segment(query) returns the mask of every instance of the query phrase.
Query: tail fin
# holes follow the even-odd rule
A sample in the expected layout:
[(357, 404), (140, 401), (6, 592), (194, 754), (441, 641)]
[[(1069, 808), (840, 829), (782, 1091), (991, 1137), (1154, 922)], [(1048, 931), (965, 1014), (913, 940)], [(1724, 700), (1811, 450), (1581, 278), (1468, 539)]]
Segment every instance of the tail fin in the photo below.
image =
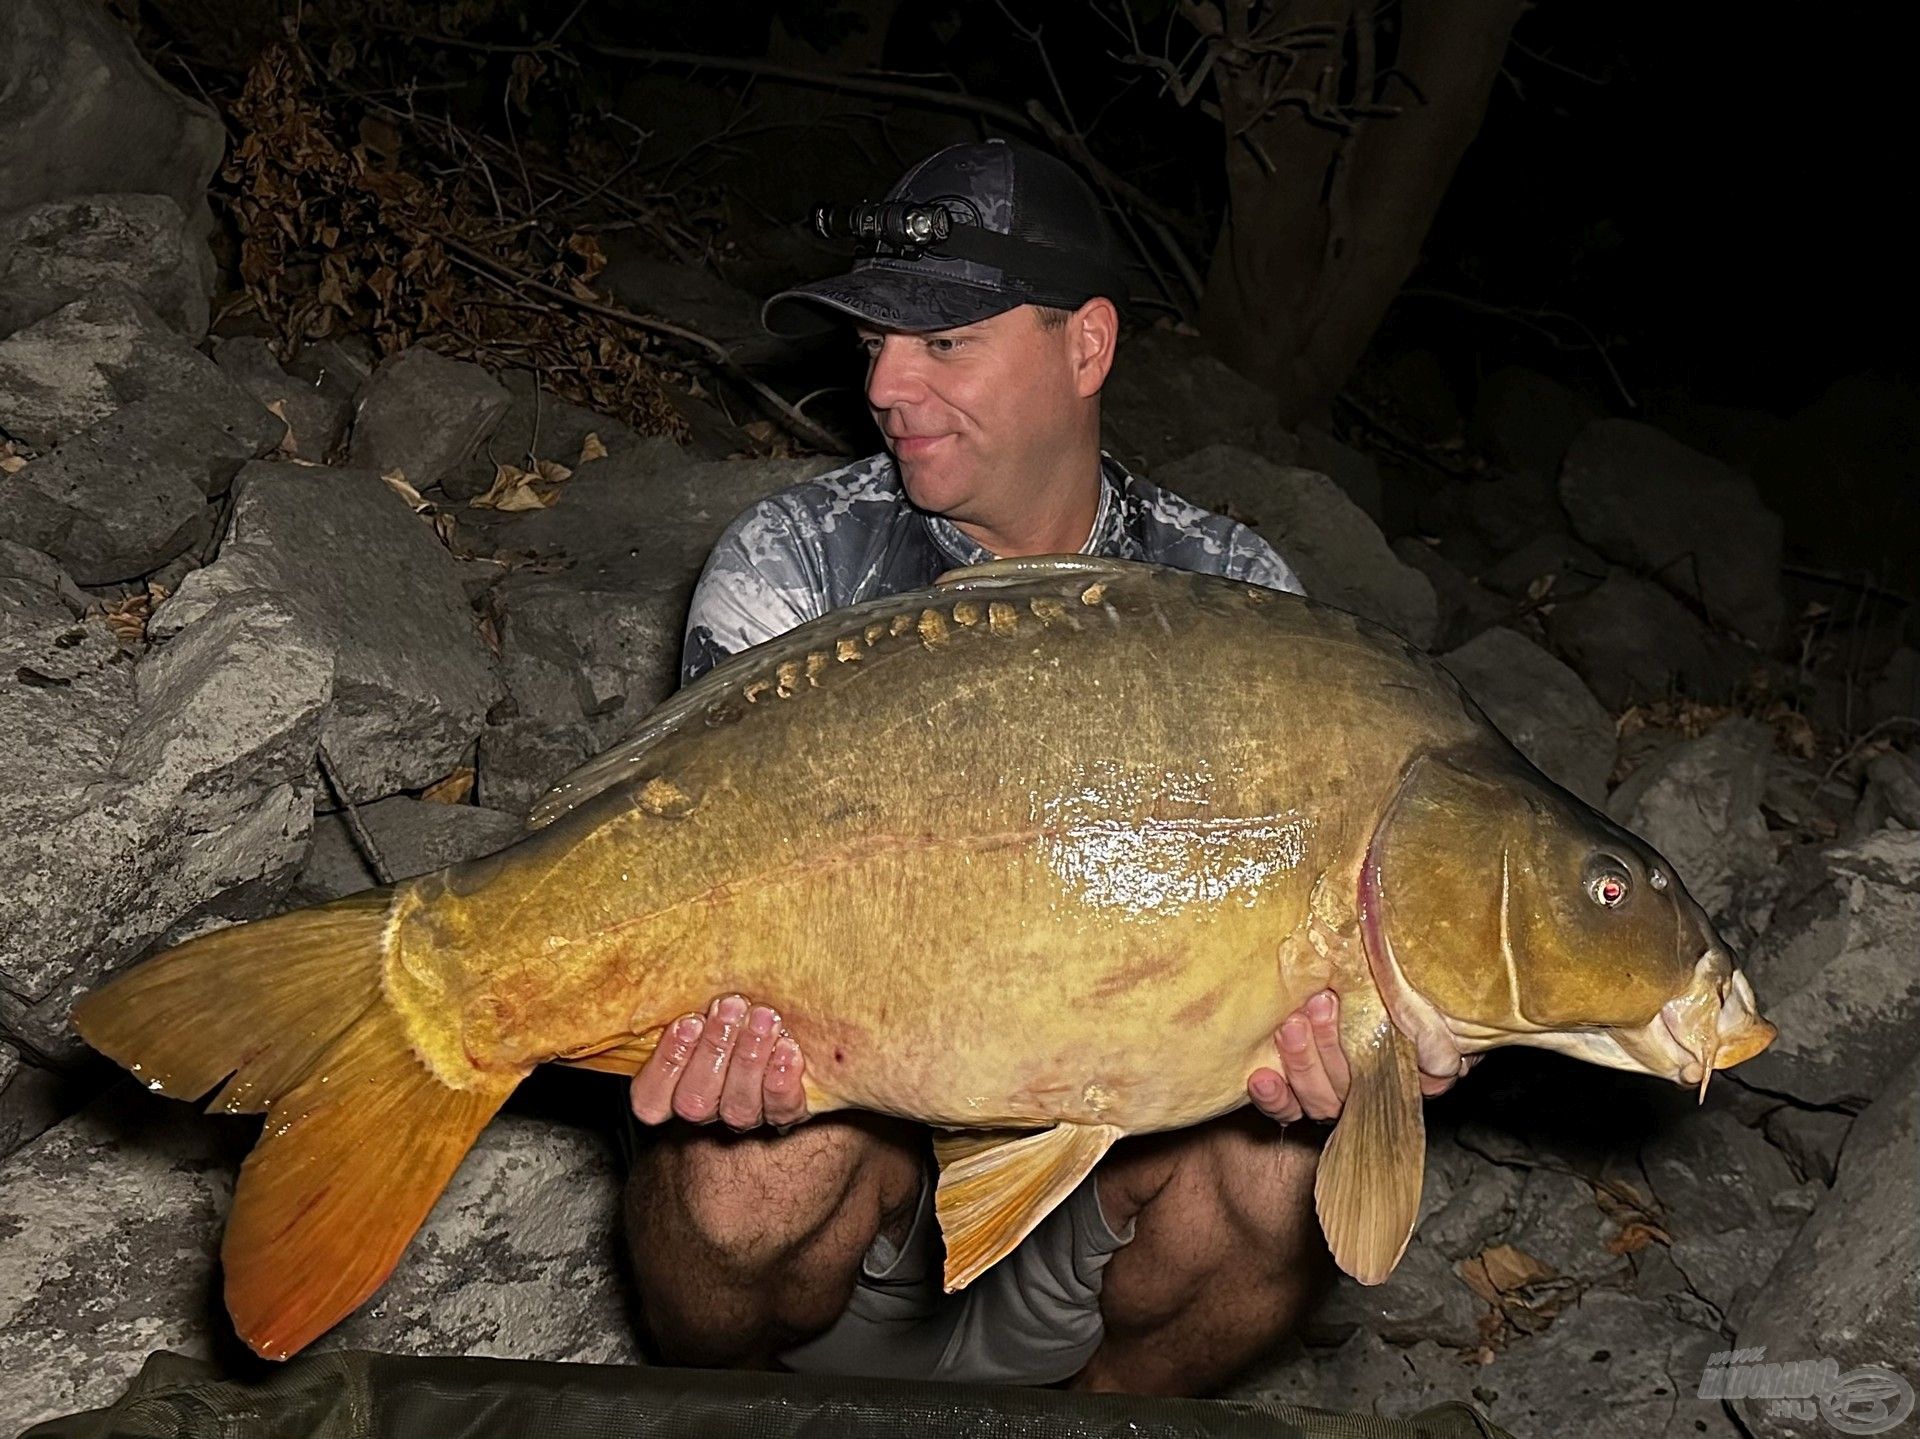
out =
[(164, 953), (81, 1000), (72, 1017), (81, 1036), (161, 1093), (195, 1098), (227, 1080), (209, 1109), (269, 1113), (264, 1134), (242, 1168), (222, 1249), (228, 1308), (240, 1337), (265, 1358), (287, 1358), (350, 1313), (384, 1281), (478, 1134), (519, 1081), (511, 1074), (462, 1090), (446, 1085), (420, 1061), (380, 988), (391, 889), (377, 889), (317, 907), (205, 935)]

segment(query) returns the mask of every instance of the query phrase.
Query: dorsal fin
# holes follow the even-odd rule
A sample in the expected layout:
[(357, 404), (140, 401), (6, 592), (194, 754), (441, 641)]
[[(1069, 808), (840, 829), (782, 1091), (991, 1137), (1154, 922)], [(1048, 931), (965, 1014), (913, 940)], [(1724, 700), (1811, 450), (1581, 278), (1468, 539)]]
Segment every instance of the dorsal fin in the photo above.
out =
[(528, 830), (541, 828), (639, 772), (649, 752), (707, 707), (777, 672), (781, 665), (820, 650), (832, 654), (841, 639), (860, 635), (872, 621), (911, 613), (930, 604), (948, 604), (954, 595), (976, 588), (996, 589), (1058, 577), (1116, 578), (1122, 575), (1154, 572), (1164, 567), (1098, 556), (1066, 555), (1011, 558), (947, 572), (931, 587), (870, 600), (828, 613), (738, 654), (655, 707), (633, 734), (564, 776), (530, 809)]
[(1058, 554), (999, 559), (943, 572), (934, 582), (938, 588), (971, 587), (984, 583), (995, 585), (1075, 575), (1103, 576), (1150, 571), (1163, 567), (1106, 556), (1075, 554)]

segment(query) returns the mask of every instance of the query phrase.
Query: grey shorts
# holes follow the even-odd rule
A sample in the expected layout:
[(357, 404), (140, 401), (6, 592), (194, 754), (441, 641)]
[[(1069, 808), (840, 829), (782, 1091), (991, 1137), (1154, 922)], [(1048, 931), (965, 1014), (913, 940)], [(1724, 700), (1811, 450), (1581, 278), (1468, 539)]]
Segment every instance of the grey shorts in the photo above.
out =
[(1091, 1174), (1011, 1253), (958, 1294), (942, 1291), (942, 1253), (934, 1211), (934, 1182), (928, 1174), (908, 1234), (898, 1249), (882, 1235), (868, 1249), (848, 1308), (826, 1332), (779, 1355), (781, 1361), (796, 1371), (840, 1375), (1022, 1385), (1050, 1384), (1073, 1376), (1088, 1362), (1104, 1334), (1099, 1304), (1106, 1264), (1133, 1236), (1133, 1221), (1118, 1235), (1105, 1221)]

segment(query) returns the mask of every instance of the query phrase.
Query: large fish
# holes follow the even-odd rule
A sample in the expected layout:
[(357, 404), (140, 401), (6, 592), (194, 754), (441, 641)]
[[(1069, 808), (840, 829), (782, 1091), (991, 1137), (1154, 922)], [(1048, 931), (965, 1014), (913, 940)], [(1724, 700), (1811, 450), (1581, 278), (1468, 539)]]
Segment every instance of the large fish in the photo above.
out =
[(656, 711), (638, 735), (562, 784), (535, 814), (543, 827), (501, 853), (394, 886), (193, 939), (106, 985), (76, 1007), (79, 1032), (160, 1092), (269, 1115), (241, 1173), (223, 1245), (227, 1302), (239, 1333), (260, 1354), (289, 1356), (346, 1315), (384, 1280), (480, 1130), (534, 1065), (558, 1059), (630, 1074), (674, 1018), (735, 990), (776, 1007), (803, 1050), (811, 1111), (876, 1110), (937, 1125), (947, 1287), (961, 1287), (1009, 1251), (1123, 1135), (1191, 1125), (1240, 1106), (1279, 1021), (1320, 986), (1337, 990), (1352, 1090), (1318, 1167), (1316, 1205), (1335, 1259), (1363, 1282), (1383, 1281), (1406, 1248), (1418, 1208), (1425, 1144), (1416, 1065), (1445, 1074), (1466, 1054), (1522, 1042), (1692, 1085), (1764, 1048), (1774, 1033), (1700, 908), (1656, 852), (1544, 778), (1505, 742), (1442, 669), (1389, 632), (1341, 611), (1243, 583), (1119, 562), (1027, 559), (966, 570), (939, 586), (827, 615), (728, 663)]

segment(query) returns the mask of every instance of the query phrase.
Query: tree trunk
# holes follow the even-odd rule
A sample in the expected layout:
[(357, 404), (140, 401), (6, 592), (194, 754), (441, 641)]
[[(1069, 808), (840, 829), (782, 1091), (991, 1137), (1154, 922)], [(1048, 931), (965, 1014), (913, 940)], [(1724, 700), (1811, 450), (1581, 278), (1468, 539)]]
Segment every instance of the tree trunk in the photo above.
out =
[[(1228, 0), (1215, 68), (1227, 137), (1228, 215), (1210, 264), (1200, 323), (1211, 348), (1231, 366), (1277, 393), (1286, 423), (1322, 417), (1350, 373), (1412, 267), (1459, 160), (1479, 127), (1512, 29), (1526, 0), (1401, 0), (1391, 11), (1396, 29), (1380, 25), (1382, 0)], [(1284, 84), (1314, 90), (1325, 67), (1338, 67), (1326, 92), (1349, 112), (1380, 99), (1401, 106), (1398, 115), (1357, 115), (1346, 125), (1314, 117), (1298, 105), (1273, 106), (1274, 62), (1246, 49), (1252, 26), (1267, 35), (1318, 21), (1344, 28), (1347, 44), (1304, 54)]]

